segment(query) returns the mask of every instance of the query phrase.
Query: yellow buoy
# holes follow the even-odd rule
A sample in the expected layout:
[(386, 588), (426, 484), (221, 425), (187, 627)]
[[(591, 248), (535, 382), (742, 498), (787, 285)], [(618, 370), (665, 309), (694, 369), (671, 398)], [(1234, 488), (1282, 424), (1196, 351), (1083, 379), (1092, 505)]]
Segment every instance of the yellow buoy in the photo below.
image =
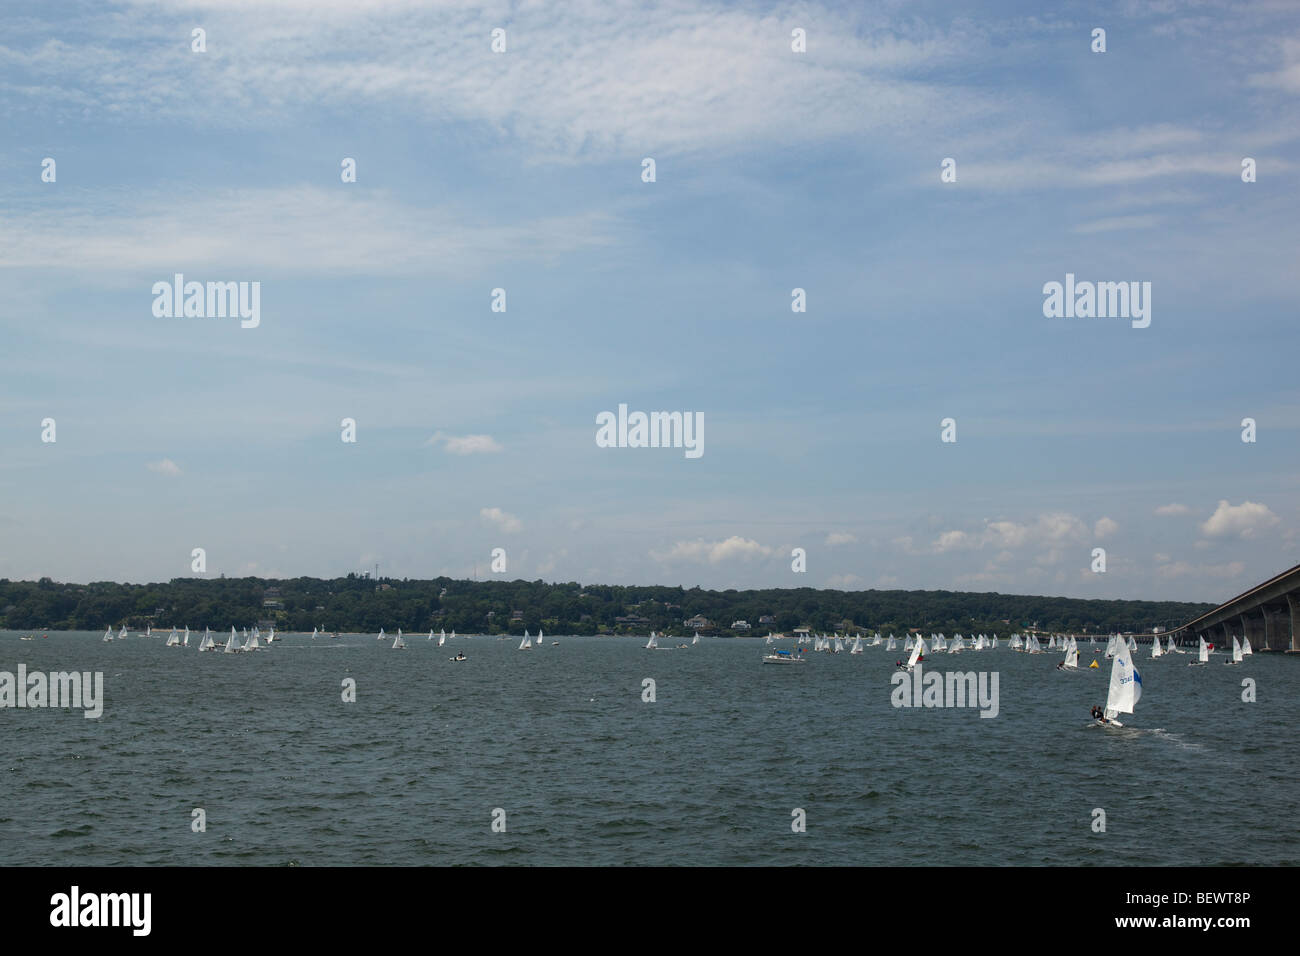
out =
[(1089, 666), (1091, 668), (1098, 668), (1098, 665), (1095, 659)]

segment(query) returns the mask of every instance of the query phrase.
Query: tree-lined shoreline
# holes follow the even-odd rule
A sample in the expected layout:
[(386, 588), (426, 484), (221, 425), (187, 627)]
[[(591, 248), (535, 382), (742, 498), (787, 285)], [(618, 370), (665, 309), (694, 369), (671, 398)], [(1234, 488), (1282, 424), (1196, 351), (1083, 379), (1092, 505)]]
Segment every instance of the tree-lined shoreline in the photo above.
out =
[(153, 584), (29, 582), (0, 579), (0, 630), (96, 630), (110, 626), (134, 629), (182, 627), (222, 629), (271, 623), (280, 631), (376, 632), (381, 628), (419, 633), (428, 629), (487, 634), (520, 634), (542, 628), (555, 634), (693, 633), (733, 636), (762, 635), (805, 627), (824, 632), (851, 630), (976, 632), (1001, 633), (1033, 627), (1043, 630), (1102, 633), (1141, 632), (1176, 626), (1214, 608), (1212, 603), (1087, 599), (980, 592), (881, 590), (853, 591), (807, 588), (721, 591), (667, 586), (625, 586), (514, 580), (398, 579), (352, 574), (338, 579), (180, 578)]

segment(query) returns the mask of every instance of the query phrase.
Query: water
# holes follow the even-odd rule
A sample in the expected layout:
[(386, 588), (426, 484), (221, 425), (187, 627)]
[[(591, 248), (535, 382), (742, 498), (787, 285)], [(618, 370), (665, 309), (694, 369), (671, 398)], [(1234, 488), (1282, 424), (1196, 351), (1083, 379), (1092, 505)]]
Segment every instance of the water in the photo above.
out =
[[(976, 709), (895, 709), (890, 702), (896, 652), (866, 647), (862, 656), (815, 654), (805, 666), (762, 666), (760, 640), (706, 640), (689, 650), (643, 651), (644, 639), (560, 637), (560, 646), (518, 652), (519, 639), (461, 638), (442, 647), (416, 636), (404, 652), (364, 635), (335, 640), (296, 635), (247, 656), (210, 653), (164, 647), (162, 637), (101, 644), (100, 634), (54, 634), (28, 642), (0, 631), (0, 671), (102, 670), (106, 701), (102, 719), (86, 720), (79, 710), (0, 709), (0, 865), (664, 864), (669, 865), (1295, 865), (1300, 859), (1293, 821), (1300, 804), (1294, 731), (1300, 658), (1258, 653), (1237, 667), (1186, 667), (1190, 655), (1154, 661), (1140, 648), (1143, 699), (1123, 730), (1102, 729), (1087, 718), (1092, 703), (1104, 703), (1110, 668), (1102, 649), (1081, 648), (1081, 661), (1099, 660), (1097, 672), (1059, 673), (1056, 654), (1025, 655), (1005, 649), (935, 656), (933, 669), (998, 672), (1000, 714), (983, 720)], [(1258, 703), (1240, 701), (1245, 677), (1257, 680)], [(206, 810), (207, 832), (191, 832), (192, 809)], [(343, 703), (341, 681), (355, 678), (357, 702)], [(1093, 808), (1106, 810), (1106, 833), (1092, 832)], [(491, 831), (493, 808), (505, 810), (506, 833)], [(642, 702), (643, 678), (656, 680), (656, 702)], [(795, 807), (806, 812), (807, 832), (790, 830)], [(471, 660), (448, 662), (459, 649)]]

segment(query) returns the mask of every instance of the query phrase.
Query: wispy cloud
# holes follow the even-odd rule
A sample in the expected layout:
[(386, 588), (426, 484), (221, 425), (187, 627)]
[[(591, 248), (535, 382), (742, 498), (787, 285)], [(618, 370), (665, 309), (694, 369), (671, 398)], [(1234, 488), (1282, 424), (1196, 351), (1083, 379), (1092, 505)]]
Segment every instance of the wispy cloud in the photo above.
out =
[(170, 459), (163, 459), (159, 461), (146, 463), (146, 466), (150, 471), (170, 477), (176, 477), (182, 475), (182, 469), (174, 462)]
[(516, 517), (497, 507), (485, 508), (480, 509), (480, 517), (500, 530), (507, 533), (514, 533), (522, 530), (522, 522)]
[(499, 452), (503, 450), (502, 446), (489, 435), (475, 435), (453, 436), (438, 432), (425, 443), (432, 446), (442, 443), (445, 451), (451, 454), (464, 455)]
[(710, 542), (703, 539), (692, 541), (679, 541), (666, 551), (650, 551), (651, 557), (660, 562), (667, 563), (679, 561), (715, 564), (736, 560), (749, 560), (768, 557), (775, 553), (776, 549), (739, 536), (733, 536), (723, 540)]

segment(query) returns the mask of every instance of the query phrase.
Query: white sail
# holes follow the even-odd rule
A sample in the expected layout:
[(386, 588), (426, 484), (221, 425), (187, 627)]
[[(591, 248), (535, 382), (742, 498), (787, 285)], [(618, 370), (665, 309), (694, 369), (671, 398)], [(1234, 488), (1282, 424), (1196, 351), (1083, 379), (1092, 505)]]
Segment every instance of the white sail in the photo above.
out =
[(1250, 642), (1248, 636), (1243, 636), (1242, 656), (1249, 656), (1253, 654)]
[(525, 630), (525, 634), (518, 649), (520, 650), (531, 649), (531, 643), (529, 634), (527, 630)]
[(877, 632), (870, 643), (870, 646), (878, 646), (882, 644), (882, 640), (881, 635)]
[(254, 627), (254, 632), (247, 640), (242, 650), (247, 651), (255, 650), (261, 648), (258, 630)]
[(230, 636), (225, 646), (224, 653), (235, 653), (238, 649), (238, 641), (236, 632), (234, 627), (232, 626)]
[(1234, 663), (1241, 663), (1243, 656), (1243, 649), (1236, 636), (1234, 634), (1231, 642), (1233, 642), (1232, 659)]
[(1161, 657), (1164, 653), (1161, 647), (1158, 635), (1153, 638), (1152, 657), (1154, 659)]
[(118, 632), (117, 639), (120, 640), (124, 639), (127, 635), (127, 628), (125, 624), (121, 628), (119, 634)]
[(1078, 669), (1078, 650), (1073, 641), (1071, 641), (1066, 645), (1065, 658), (1063, 664), (1065, 668), (1074, 669)]
[(456, 636), (456, 633), (454, 629), (453, 630), (449, 638), (454, 640)]
[(645, 649), (657, 649), (657, 641), (654, 632), (652, 632), (647, 643), (645, 646)]
[(1207, 645), (1203, 637), (1199, 639), (1198, 661), (1202, 663), (1207, 663), (1209, 654)]
[(855, 641), (850, 651), (851, 654), (859, 654), (863, 653), (863, 648), (860, 635), (855, 637)]
[(918, 635), (908, 659), (907, 667), (910, 671), (920, 658), (924, 648), (924, 642)]
[(770, 646), (773, 642), (772, 633), (771, 635), (770, 631), (766, 638), (765, 643)]
[(841, 639), (837, 636), (834, 641), (834, 653), (840, 653), (844, 651), (844, 646)]
[(400, 629), (398, 635), (394, 640), (393, 649), (406, 649), (406, 643), (402, 636)]
[(700, 642), (700, 637), (698, 631), (694, 632), (694, 636), (692, 641), (692, 645), (698, 645)]
[(437, 646), (442, 647), (445, 643), (446, 637), (444, 631), (439, 637)]
[(1121, 640), (1118, 644), (1112, 666), (1112, 671), (1105, 712), (1107, 719), (1112, 719), (1119, 713), (1133, 713), (1136, 704), (1141, 696), (1142, 684), (1140, 674), (1133, 664), (1130, 648)]
[(384, 640), (386, 635), (384, 629), (382, 628), (377, 636), (377, 640), (380, 641)]
[(889, 636), (886, 646), (886, 650), (894, 650), (897, 646), (895, 636), (891, 633)]
[(102, 638), (102, 642), (111, 642), (114, 640), (113, 631), (110, 624), (106, 630), (106, 631)]
[(179, 637), (173, 628), (164, 645), (167, 647), (179, 646)]

